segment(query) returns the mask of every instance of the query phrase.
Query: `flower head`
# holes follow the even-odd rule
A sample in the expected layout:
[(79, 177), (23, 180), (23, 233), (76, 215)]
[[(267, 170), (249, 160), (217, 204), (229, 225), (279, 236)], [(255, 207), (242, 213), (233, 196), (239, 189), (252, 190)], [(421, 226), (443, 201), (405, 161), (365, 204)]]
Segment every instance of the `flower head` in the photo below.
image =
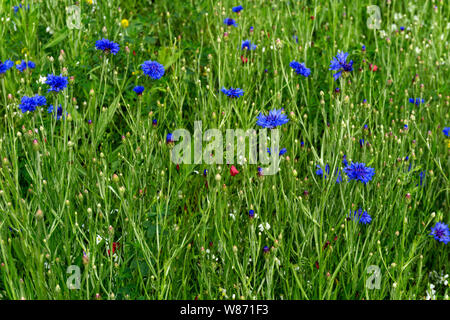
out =
[(159, 79), (164, 75), (165, 71), (164, 66), (156, 61), (153, 61), (149, 60), (144, 62), (141, 66), (142, 70), (143, 70), (144, 74), (150, 77), (155, 80)]
[(237, 98), (243, 95), (244, 93), (243, 89), (237, 88), (230, 87), (230, 89), (227, 89), (224, 87), (220, 90), (229, 97), (232, 98)]
[(352, 64), (353, 66), (353, 62), (351, 59), (348, 63), (347, 61), (348, 53), (345, 53), (338, 51), (338, 53), (331, 61), (330, 67), (329, 70), (337, 71), (333, 76), (335, 80), (339, 79), (339, 78), (342, 74), (342, 72), (351, 72), (353, 69)]
[(450, 127), (444, 127), (443, 131), (442, 129), (443, 134), (447, 137), (449, 137), (450, 129)]
[(232, 176), (236, 176), (239, 172), (233, 164), (230, 169), (230, 173)]
[(434, 239), (445, 244), (449, 243), (450, 241), (450, 231), (448, 225), (445, 224), (441, 222), (437, 222), (434, 227), (431, 228), (431, 232), (432, 233), (428, 234), (434, 236)]
[(129, 21), (126, 19), (122, 19), (121, 21), (121, 25), (123, 28), (127, 28), (129, 25)]
[(237, 24), (235, 20), (231, 18), (225, 18), (224, 20), (224, 24), (226, 24), (228, 26), (234, 25), (232, 26), (237, 27)]
[(35, 111), (37, 107), (46, 105), (47, 102), (45, 97), (43, 96), (35, 95), (34, 97), (30, 97), (26, 96), (22, 97), (21, 102), (19, 105), (20, 110), (21, 108), (22, 113), (26, 113), (27, 111), (31, 112)]
[(133, 89), (138, 96), (141, 96), (145, 89), (143, 86), (135, 86)]
[[(61, 117), (65, 118), (64, 117), (63, 113), (63, 109), (61, 105), (58, 105), (57, 110), (56, 108), (55, 116), (57, 120), (60, 120)], [(47, 110), (48, 113), (54, 113), (54, 106), (52, 105), (51, 104)]]
[[(360, 223), (365, 224), (370, 224), (370, 223), (372, 220), (371, 216), (366, 212), (368, 211), (362, 211), (362, 210), (360, 207), (356, 212), (355, 210), (352, 217), (350, 217), (354, 220), (356, 220)], [(350, 216), (352, 213), (350, 209), (350, 211)]]
[(417, 99), (411, 98), (409, 98), (409, 102), (414, 104), (418, 106), (421, 104), (425, 103), (425, 100), (421, 98), (415, 98)]
[(328, 175), (330, 171), (330, 167), (327, 163), (325, 167), (325, 172), (326, 174), (324, 174), (324, 170), (322, 169), (320, 165), (316, 165), (316, 166), (318, 169), (316, 171), (316, 175), (321, 176), (319, 177), (324, 177), (326, 179), (327, 177), (327, 173)]
[(22, 72), (26, 70), (27, 68), (34, 69), (35, 67), (35, 63), (31, 61), (28, 62), (28, 63), (24, 60), (22, 60), (21, 63), (17, 64), (16, 67), (20, 72)]
[[(287, 154), (287, 150), (286, 148), (282, 148), (279, 152), (279, 156), (281, 156), (285, 154), (286, 152)], [(267, 148), (267, 151), (270, 156), (271, 154), (271, 149), (269, 148)], [(274, 150), (277, 151), (277, 149)]]
[(248, 50), (252, 50), (256, 49), (256, 45), (251, 43), (251, 41), (249, 40), (243, 40), (241, 46), (241, 50), (247, 49)]
[(59, 92), (64, 90), (67, 86), (68, 82), (68, 78), (61, 75), (59, 76), (48, 74), (47, 79), (45, 83), (51, 87), (48, 90), (48, 92), (54, 91), (55, 92)]
[(237, 6), (236, 6), (232, 8), (232, 10), (233, 12), (238, 13), (243, 10), (243, 6), (241, 5)]
[(2, 63), (0, 60), (0, 75), (6, 73), (6, 71), (10, 69), (10, 68), (14, 66), (14, 62), (10, 60), (6, 60), (6, 61)]
[(168, 133), (166, 137), (166, 143), (168, 144), (173, 142), (173, 135), (172, 133)]
[(310, 69), (305, 66), (305, 63), (300, 63), (294, 60), (289, 65), (290, 67), (294, 69), (294, 71), (299, 75), (303, 75), (301, 76), (307, 77), (309, 76), (311, 72)]
[(96, 41), (95, 45), (97, 50), (101, 50), (106, 54), (111, 53), (114, 55), (116, 55), (119, 51), (120, 48), (118, 44), (111, 41), (107, 39), (103, 38), (104, 39), (98, 40)]
[(367, 166), (363, 163), (352, 163), (348, 165), (344, 168), (344, 172), (348, 175), (349, 180), (358, 180), (365, 184), (370, 181), (371, 181), (375, 173), (374, 169), (370, 167), (365, 167)]
[(257, 120), (256, 124), (264, 128), (274, 129), (276, 126), (280, 126), (290, 121), (284, 113), (282, 113), (283, 109), (279, 109), (279, 110), (274, 109), (268, 112), (270, 113), (266, 116), (261, 113), (257, 116)]

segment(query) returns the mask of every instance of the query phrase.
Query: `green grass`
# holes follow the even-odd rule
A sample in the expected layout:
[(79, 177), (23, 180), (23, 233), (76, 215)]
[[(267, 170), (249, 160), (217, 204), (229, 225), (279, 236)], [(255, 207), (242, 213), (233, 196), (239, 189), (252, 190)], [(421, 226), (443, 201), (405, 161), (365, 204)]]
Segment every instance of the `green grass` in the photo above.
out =
[[(441, 131), (450, 124), (449, 22), (450, 10), (446, 1), (418, 1), (408, 4), (402, 1), (355, 1), (346, 6), (343, 1), (159, 1), (94, 0), (93, 4), (80, 0), (82, 29), (68, 29), (66, 9), (76, 1), (27, 0), (15, 15), (13, 8), (20, 2), (6, 0), (0, 3), (0, 59), (35, 61), (37, 68), (20, 73), (14, 66), (0, 80), (0, 299), (266, 299), (425, 299), (431, 283), (435, 285), (437, 299), (448, 298), (449, 287), (429, 273), (449, 274), (449, 247), (428, 234), (436, 222), (450, 223), (449, 141)], [(282, 107), (291, 120), (281, 129), (281, 147), (287, 148), (278, 175), (259, 177), (256, 165), (236, 165), (240, 173), (232, 178), (227, 165), (180, 164), (179, 171), (170, 160), (170, 146), (165, 143), (166, 134), (182, 127), (192, 132), (195, 120), (202, 120), (204, 129), (255, 128), (257, 114)], [(342, 168), (342, 157), (374, 167), (376, 174), (368, 184), (351, 181), (335, 184), (335, 177), (324, 179), (316, 175), (316, 165), (330, 165), (330, 173)], [(60, 104), (70, 114), (58, 122), (45, 108), (23, 115), (18, 106), (23, 96), (46, 95), (48, 104)], [(335, 82), (328, 65), (339, 49), (348, 53), (355, 70)], [(47, 94), (48, 86), (37, 81), (50, 73), (73, 76), (63, 94)], [(156, 60), (165, 66), (165, 77), (153, 81), (143, 75), (140, 66), (145, 60)], [(120, 44), (119, 54), (104, 57), (95, 47), (95, 41), (105, 37)], [(381, 30), (367, 28), (367, 5), (378, 4), (382, 17)], [(367, 209), (373, 220), (368, 226), (346, 219), (350, 210)], [(72, 291), (67, 285), (69, 265), (80, 267), (81, 287)], [(379, 290), (367, 288), (369, 266), (378, 266), (381, 273)], [(306, 63), (312, 74), (307, 78), (296, 75), (288, 64), (293, 60)], [(219, 91), (223, 86), (243, 88), (245, 96), (231, 100)], [(257, 45), (256, 51), (240, 51), (241, 41), (248, 39)], [(227, 27), (222, 21), (228, 16), (237, 19), (238, 27)], [(140, 99), (131, 89), (138, 84), (147, 88)], [(232, 12), (231, 7), (241, 4), (245, 7), (239, 16)], [(407, 100), (422, 97), (426, 102), (417, 106)], [(129, 19), (129, 28), (122, 28), (121, 19)], [(369, 71), (369, 63), (379, 66), (376, 72)], [(260, 225), (268, 223), (271, 229), (260, 231)], [(257, 217), (249, 219), (248, 210), (254, 210)], [(114, 256), (107, 253), (117, 243)], [(419, 173), (426, 175), (421, 186)], [(360, 138), (368, 144), (360, 148)]]

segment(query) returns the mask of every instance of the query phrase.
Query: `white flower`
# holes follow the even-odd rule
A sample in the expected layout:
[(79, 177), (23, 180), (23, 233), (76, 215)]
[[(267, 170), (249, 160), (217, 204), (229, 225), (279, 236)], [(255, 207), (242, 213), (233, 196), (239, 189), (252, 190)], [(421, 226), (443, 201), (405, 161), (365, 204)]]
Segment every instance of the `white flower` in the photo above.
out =
[(262, 233), (265, 230), (269, 230), (271, 228), (270, 224), (266, 222), (267, 223), (261, 223), (258, 227)]
[(395, 13), (394, 16), (394, 20), (396, 21), (402, 18), (402, 14), (400, 13)]
[(40, 79), (36, 82), (40, 84), (45, 84), (46, 80), (47, 82), (47, 77), (43, 76), (40, 75), (39, 78)]

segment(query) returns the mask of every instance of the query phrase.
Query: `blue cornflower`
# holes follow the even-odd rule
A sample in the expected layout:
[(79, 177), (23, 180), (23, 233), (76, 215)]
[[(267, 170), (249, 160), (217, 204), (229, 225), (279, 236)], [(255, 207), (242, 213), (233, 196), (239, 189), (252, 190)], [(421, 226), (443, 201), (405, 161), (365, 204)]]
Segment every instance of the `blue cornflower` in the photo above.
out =
[(431, 228), (431, 232), (432, 233), (428, 234), (434, 236), (434, 239), (444, 243), (445, 244), (449, 243), (450, 241), (450, 231), (448, 225), (445, 224), (441, 222), (437, 222), (434, 227)]
[(20, 64), (16, 65), (16, 68), (21, 72), (25, 71), (27, 68), (34, 69), (35, 67), (35, 63), (31, 61), (28, 62), (28, 63), (24, 60), (22, 60)]
[[(19, 6), (15, 6), (13, 7), (15, 15), (19, 10), (19, 9), (23, 8), (22, 4), (17, 5)], [(27, 11), (30, 7), (30, 6), (29, 4), (26, 9)]]
[[(57, 120), (61, 120), (60, 119), (62, 116), (64, 120), (63, 109), (61, 105), (58, 105), (58, 109), (57, 107), (55, 116)], [(54, 113), (54, 106), (52, 105), (51, 104), (47, 110), (48, 113)]]
[(257, 116), (257, 120), (256, 124), (264, 128), (274, 129), (276, 126), (280, 126), (290, 121), (284, 113), (282, 113), (283, 109), (279, 109), (279, 110), (274, 109), (268, 112), (270, 113), (266, 116), (261, 113)]
[(168, 144), (173, 142), (173, 135), (172, 133), (168, 133), (166, 137), (166, 143)]
[(68, 82), (67, 77), (61, 76), (63, 75), (57, 76), (52, 74), (48, 74), (47, 79), (45, 83), (51, 87), (48, 90), (48, 92), (54, 91), (55, 92), (59, 92), (64, 90), (67, 86)]
[(152, 121), (152, 125), (155, 126), (157, 126), (157, 119), (153, 119)]
[[(287, 150), (286, 148), (282, 148), (279, 153), (279, 156), (281, 156), (285, 154), (286, 152), (287, 154)], [(268, 152), (270, 156), (271, 154), (271, 152), (270, 148), (267, 148), (267, 152)]]
[(352, 64), (353, 66), (353, 61), (347, 62), (348, 53), (344, 53), (338, 50), (338, 54), (331, 60), (331, 62), (329, 70), (332, 70), (337, 71), (333, 76), (335, 80), (339, 79), (339, 78), (342, 74), (342, 72), (351, 72), (353, 69)]
[(237, 27), (237, 24), (235, 20), (231, 18), (225, 18), (224, 20), (224, 24), (228, 25), (229, 26), (234, 25), (232, 26)]
[(143, 70), (144, 74), (150, 77), (155, 80), (159, 79), (164, 75), (165, 71), (164, 66), (156, 61), (153, 61), (149, 60), (144, 62), (141, 66), (142, 70)]
[(107, 39), (103, 38), (104, 39), (98, 40), (96, 41), (95, 45), (97, 50), (101, 50), (106, 54), (111, 53), (114, 55), (116, 55), (119, 51), (120, 48), (118, 44), (111, 41)]
[(293, 37), (293, 38), (297, 44), (298, 42), (298, 36), (294, 34)]
[(250, 218), (254, 218), (254, 213), (255, 215), (254, 210), (249, 210), (249, 216)]
[(269, 247), (268, 246), (264, 246), (263, 251), (264, 253), (268, 253), (269, 251)]
[(402, 25), (400, 28), (401, 31), (404, 31), (405, 29), (404, 25), (403, 27)]
[(344, 168), (344, 172), (348, 175), (349, 180), (358, 180), (365, 184), (370, 181), (371, 181), (375, 173), (374, 169), (370, 167), (365, 167), (367, 166), (363, 163), (352, 163), (348, 165)]
[(22, 113), (26, 113), (27, 111), (31, 112), (35, 111), (37, 107), (46, 105), (47, 102), (45, 97), (43, 96), (35, 95), (34, 97), (30, 97), (26, 96), (22, 97), (21, 102), (19, 105), (20, 110), (21, 108)]
[(145, 89), (143, 86), (135, 86), (133, 89), (138, 96), (141, 96)]
[(233, 12), (238, 13), (243, 10), (243, 6), (241, 5), (237, 6), (236, 6), (232, 8), (232, 10)]
[(22, 60), (21, 63), (16, 65), (16, 69), (20, 71), (21, 72), (23, 72), (27, 67), (26, 61), (24, 60)]
[(417, 99), (411, 98), (409, 98), (409, 102), (414, 104), (418, 106), (421, 104), (425, 103), (425, 100), (421, 98), (415, 98)]
[(366, 50), (366, 46), (364, 45), (362, 45), (362, 48), (361, 48), (364, 53)]
[(256, 49), (257, 46), (253, 44), (252, 44), (250, 40), (243, 40), (241, 46), (241, 50), (245, 49), (249, 50), (253, 50)]
[(348, 165), (347, 156), (345, 155), (343, 155), (342, 165), (343, 164), (346, 168)]
[(365, 143), (364, 139), (360, 139), (359, 142), (361, 148), (364, 147), (364, 143)]
[(336, 179), (336, 183), (338, 183), (338, 184), (342, 182), (342, 178), (341, 171), (340, 169), (336, 169), (337, 176)]
[(227, 89), (224, 87), (220, 90), (229, 97), (232, 98), (237, 98), (243, 95), (244, 93), (243, 89), (237, 88), (230, 87), (230, 89)]
[(444, 127), (443, 131), (442, 129), (443, 134), (447, 137), (449, 137), (450, 129), (450, 127)]
[(326, 163), (325, 170), (325, 174), (324, 172), (320, 165), (316, 165), (316, 166), (318, 169), (316, 171), (316, 175), (321, 176), (319, 177), (324, 177), (325, 179), (327, 178), (327, 174), (329, 174), (330, 170), (330, 166), (327, 164)]
[[(319, 164), (315, 166), (319, 169), (316, 170), (316, 175), (317, 175), (326, 179), (327, 179), (327, 174), (328, 176), (330, 172), (330, 168), (329, 164), (326, 164), (325, 169), (325, 173), (324, 171)], [(335, 171), (336, 177), (336, 183), (338, 183), (342, 182), (341, 169), (340, 171), (337, 167)]]
[(257, 171), (257, 175), (259, 176), (263, 176), (263, 169), (262, 168), (258, 166)]
[(6, 61), (2, 63), (0, 60), (0, 75), (6, 73), (6, 71), (10, 69), (10, 68), (14, 66), (14, 62), (10, 60), (6, 60)]
[(425, 172), (423, 171), (422, 170), (419, 174), (419, 185), (422, 186), (424, 182), (425, 176)]
[[(356, 220), (360, 223), (365, 224), (370, 224), (370, 223), (372, 220), (371, 216), (366, 212), (368, 211), (364, 211), (360, 208), (356, 211), (354, 211), (352, 219)], [(350, 209), (350, 215), (352, 213)]]
[(290, 62), (289, 66), (294, 69), (297, 74), (302, 76), (307, 77), (309, 76), (311, 72), (310, 69), (305, 66), (305, 63), (300, 63), (294, 60), (295, 61)]

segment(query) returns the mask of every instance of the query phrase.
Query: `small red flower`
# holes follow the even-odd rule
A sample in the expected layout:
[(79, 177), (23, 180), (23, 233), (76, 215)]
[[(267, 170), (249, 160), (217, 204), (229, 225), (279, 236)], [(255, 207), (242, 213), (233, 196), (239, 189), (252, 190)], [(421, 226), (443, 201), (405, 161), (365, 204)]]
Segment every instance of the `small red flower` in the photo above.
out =
[(319, 262), (317, 261), (316, 260), (315, 265), (316, 269), (319, 269)]
[(369, 64), (369, 70), (374, 71), (372, 72), (376, 72), (378, 70), (378, 66), (374, 64)]
[(233, 164), (230, 169), (230, 174), (233, 176), (237, 175), (239, 172)]
[[(119, 247), (119, 243), (117, 242), (113, 242), (112, 247), (112, 253), (114, 254)], [(110, 251), (108, 248), (108, 255), (110, 255)]]
[(246, 58), (246, 57), (242, 55), (241, 58), (242, 63), (244, 64), (248, 62), (248, 58)]

